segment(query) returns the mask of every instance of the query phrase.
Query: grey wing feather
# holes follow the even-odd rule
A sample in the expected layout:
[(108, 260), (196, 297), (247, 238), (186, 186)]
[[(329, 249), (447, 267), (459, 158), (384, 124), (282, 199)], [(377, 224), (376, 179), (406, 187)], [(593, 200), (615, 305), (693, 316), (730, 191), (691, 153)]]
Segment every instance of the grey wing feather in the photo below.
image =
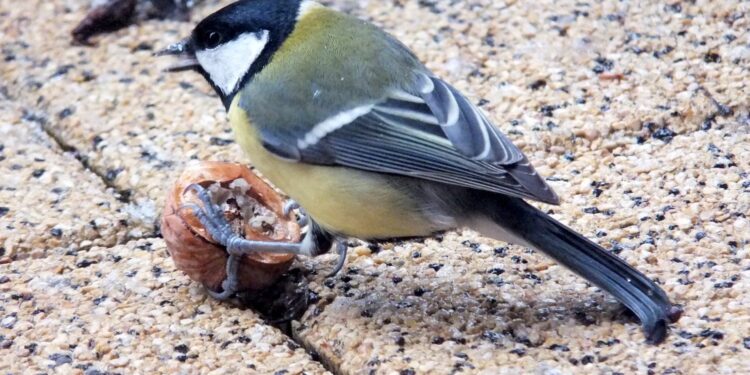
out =
[(480, 110), (472, 104), (457, 90), (437, 77), (429, 76), (425, 73), (417, 73), (416, 84), (425, 103), (438, 120), (446, 136), (460, 152), (473, 159), (504, 165), (514, 164), (524, 159), (523, 153), (503, 134), (492, 124)]
[[(282, 141), (263, 136), (265, 145), (268, 150), (288, 159), (322, 165), (339, 165), (369, 171), (402, 175), (555, 204), (559, 203), (557, 196), (535, 170), (523, 153), (492, 125), (483, 114), (454, 89), (437, 78), (419, 74), (412, 91), (395, 90), (377, 104), (349, 108), (312, 127), (307, 133), (296, 135), (296, 142), (290, 140)], [(298, 144), (293, 150), (279, 150), (279, 144), (288, 146)]]

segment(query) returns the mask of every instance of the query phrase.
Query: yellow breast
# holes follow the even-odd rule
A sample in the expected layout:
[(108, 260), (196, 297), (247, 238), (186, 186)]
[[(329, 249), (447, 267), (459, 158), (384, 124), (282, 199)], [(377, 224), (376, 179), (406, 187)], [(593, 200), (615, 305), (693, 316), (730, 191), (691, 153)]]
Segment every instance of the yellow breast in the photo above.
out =
[(265, 177), (302, 206), (313, 219), (325, 229), (347, 236), (363, 239), (383, 239), (387, 238), (427, 236), (441, 229), (427, 217), (415, 200), (408, 196), (407, 192), (397, 188), (402, 177), (386, 176), (342, 167), (319, 166), (286, 161), (268, 152), (261, 144), (257, 130), (253, 127), (247, 114), (237, 104), (239, 100), (239, 94), (233, 101), (229, 111), (229, 117), (238, 142), (249, 157), (251, 162)]

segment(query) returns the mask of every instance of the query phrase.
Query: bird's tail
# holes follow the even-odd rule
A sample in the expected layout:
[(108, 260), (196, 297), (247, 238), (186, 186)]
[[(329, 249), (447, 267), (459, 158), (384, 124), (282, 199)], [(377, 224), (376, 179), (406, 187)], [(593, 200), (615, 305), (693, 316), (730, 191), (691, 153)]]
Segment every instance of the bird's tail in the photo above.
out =
[(477, 227), (483, 234), (514, 243), (531, 247), (541, 251), (597, 286), (610, 293), (619, 301), (629, 308), (640, 320), (648, 342), (654, 344), (662, 342), (666, 336), (669, 323), (677, 320), (681, 311), (672, 305), (664, 291), (650, 279), (624, 261), (613, 254), (520, 199), (492, 196), (492, 204), (484, 204), (482, 209), (495, 225), (486, 223)]

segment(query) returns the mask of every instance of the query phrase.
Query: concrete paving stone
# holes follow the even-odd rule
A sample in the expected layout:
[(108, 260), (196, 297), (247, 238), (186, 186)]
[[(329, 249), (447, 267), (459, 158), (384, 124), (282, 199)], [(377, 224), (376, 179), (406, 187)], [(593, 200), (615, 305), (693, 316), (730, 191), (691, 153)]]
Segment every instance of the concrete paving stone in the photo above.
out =
[[(221, 103), (201, 77), (196, 74), (171, 74), (161, 71), (174, 61), (167, 58), (158, 59), (152, 55), (155, 51), (188, 35), (193, 23), (150, 21), (95, 38), (97, 47), (72, 46), (69, 32), (88, 10), (89, 1), (29, 1), (1, 7), (9, 15), (0, 20), (1, 27), (11, 38), (2, 42), (7, 64), (2, 70), (6, 90), (11, 97), (33, 109), (44, 122), (47, 130), (74, 152), (110, 184), (127, 195), (145, 210), (161, 207), (168, 187), (188, 160), (244, 160), (235, 144)], [(206, 0), (193, 17), (199, 19), (222, 4)]]
[[(468, 94), (524, 150), (564, 198), (563, 206), (553, 209), (558, 218), (609, 247), (662, 283), (667, 291), (686, 311), (667, 342), (658, 347), (644, 345), (639, 325), (612, 299), (537, 253), (481, 238), (471, 231), (449, 232), (437, 240), (355, 248), (344, 274), (334, 279), (313, 278), (311, 285), (320, 299), (296, 325), (295, 337), (341, 373), (600, 373), (731, 373), (749, 367), (748, 271), (747, 188), (748, 67), (748, 3), (697, 0), (693, 2), (469, 1), (331, 1), (335, 5), (376, 22), (413, 48), (429, 67)], [(86, 11), (88, 0), (66, 0), (57, 2), (0, 0), (0, 29), (3, 33), (0, 92), (28, 107), (35, 119), (117, 190), (127, 193), (138, 214), (158, 212), (167, 187), (187, 160), (245, 160), (234, 143), (220, 103), (199, 76), (162, 74), (164, 62), (151, 58), (152, 52), (188, 34), (192, 24), (152, 21), (97, 38), (98, 48), (70, 46), (68, 32)], [(210, 305), (209, 320), (198, 320), (225, 343), (233, 336), (224, 315), (256, 321), (253, 314), (206, 300), (199, 288), (180, 275), (164, 281), (151, 275), (172, 266), (162, 258), (145, 260), (147, 250), (120, 247), (91, 250), (92, 256), (121, 250), (122, 261), (139, 262), (137, 275), (157, 296), (132, 291), (126, 282), (115, 283), (127, 302), (121, 320), (153, 316), (137, 338), (118, 338), (119, 352), (109, 340), (101, 357), (81, 357), (96, 369), (122, 365), (137, 369), (201, 370), (236, 362), (259, 365), (266, 352), (252, 344), (224, 355), (216, 342), (191, 336), (184, 364), (174, 360), (183, 321), (196, 321), (191, 312)], [(98, 351), (97, 328), (77, 332), (82, 344), (66, 348), (71, 353)], [(17, 353), (41, 347), (42, 338), (2, 341)], [(53, 316), (38, 321), (65, 332), (79, 328)], [(100, 280), (98, 263), (77, 271), (81, 280)], [(70, 299), (88, 311), (101, 292)], [(17, 267), (54, 269), (49, 262), (24, 261), (2, 267)], [(226, 2), (207, 1), (195, 13), (196, 20)], [(326, 258), (304, 262), (307, 268), (326, 271), (331, 264)], [(37, 285), (16, 280), (35, 276), (10, 274), (4, 285)], [(99, 316), (82, 320), (96, 328), (110, 323)], [(21, 307), (28, 294), (13, 292), (8, 298)], [(66, 362), (65, 354), (45, 353), (46, 360)], [(4, 314), (2, 322), (15, 326), (19, 315)], [(152, 345), (139, 337), (147, 334), (165, 340)], [(49, 305), (60, 305), (59, 295), (46, 297)], [(702, 88), (728, 109), (722, 112)], [(177, 307), (153, 302), (181, 300)], [(109, 338), (128, 332), (114, 328)], [(182, 296), (168, 299), (160, 293)]]
[(25, 113), (22, 108), (4, 99), (0, 99), (0, 192), (0, 263), (31, 257), (41, 258), (54, 249), (64, 251), (97, 246), (110, 246), (154, 233), (153, 221), (143, 221), (133, 214), (132, 207), (118, 200), (116, 194), (104, 184), (100, 178), (86, 170), (70, 153), (64, 153), (33, 119), (33, 113)]
[(23, 260), (0, 266), (0, 366), (5, 374), (47, 373), (76, 374), (112, 373), (234, 374), (238, 373), (265, 374), (325, 374), (326, 370), (283, 333), (267, 325), (251, 311), (238, 309), (210, 298), (203, 289), (174, 268), (161, 239), (134, 241), (111, 248), (96, 247), (88, 251), (50, 257), (45, 260)]
[[(615, 252), (661, 284), (673, 301), (685, 307), (682, 319), (674, 325), (666, 342), (658, 346), (646, 345), (638, 322), (610, 297), (537, 252), (477, 237), (470, 231), (446, 234), (442, 239), (377, 247), (357, 246), (341, 276), (331, 279), (317, 278), (311, 285), (321, 298), (298, 323), (295, 333), (299, 339), (344, 373), (359, 373), (361, 368), (379, 373), (415, 373), (448, 374), (459, 370), (478, 374), (519, 373), (733, 373), (750, 366), (748, 341), (750, 296), (746, 291), (750, 284), (750, 224), (745, 214), (750, 211), (750, 131), (742, 124), (726, 124), (722, 130), (701, 131), (676, 137), (669, 143), (654, 141), (625, 148), (584, 153), (574, 161), (557, 164), (554, 184), (565, 203), (552, 209), (556, 217)], [(317, 262), (307, 267), (326, 267)]]
[(610, 1), (505, 1), (483, 0), (451, 1), (401, 1), (365, 2), (362, 13), (387, 29), (412, 48), (429, 67), (480, 103), (491, 119), (538, 162), (546, 152), (574, 153), (635, 143), (639, 138), (664, 137), (674, 133), (685, 133), (709, 126), (716, 116), (717, 108), (698, 88), (705, 87), (719, 102), (735, 110), (731, 117), (747, 113), (750, 103), (747, 96), (750, 53), (747, 14), (749, 3), (732, 1), (659, 2), (655, 1), (622, 2)]

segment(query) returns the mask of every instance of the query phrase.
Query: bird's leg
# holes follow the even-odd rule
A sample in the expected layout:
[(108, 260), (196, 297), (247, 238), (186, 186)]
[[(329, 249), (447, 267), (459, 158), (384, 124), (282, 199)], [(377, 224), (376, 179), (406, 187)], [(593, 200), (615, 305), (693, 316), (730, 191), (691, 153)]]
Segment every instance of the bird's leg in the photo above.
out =
[(226, 267), (227, 277), (222, 284), (223, 292), (219, 293), (211, 293), (211, 295), (219, 299), (226, 299), (233, 295), (238, 285), (238, 260), (244, 255), (255, 252), (274, 253), (283, 253), (307, 256), (314, 256), (321, 253), (315, 241), (308, 240), (309, 233), (301, 243), (261, 241), (253, 241), (242, 238), (239, 234), (235, 233), (225, 217), (219, 206), (213, 203), (209, 191), (197, 184), (192, 184), (185, 189), (194, 191), (203, 204), (203, 208), (192, 204), (183, 207), (191, 210), (205, 228), (209, 235), (217, 242), (225, 247), (229, 256)]
[[(339, 239), (336, 244), (336, 249), (338, 256), (337, 264), (331, 272), (326, 276), (332, 277), (339, 273), (344, 266), (346, 262), (348, 247), (345, 240)], [(297, 221), (300, 226), (305, 226), (309, 224), (308, 215), (300, 205), (295, 200), (289, 200), (284, 204), (283, 213), (288, 216), (293, 210), (297, 210), (298, 214), (298, 219)]]

